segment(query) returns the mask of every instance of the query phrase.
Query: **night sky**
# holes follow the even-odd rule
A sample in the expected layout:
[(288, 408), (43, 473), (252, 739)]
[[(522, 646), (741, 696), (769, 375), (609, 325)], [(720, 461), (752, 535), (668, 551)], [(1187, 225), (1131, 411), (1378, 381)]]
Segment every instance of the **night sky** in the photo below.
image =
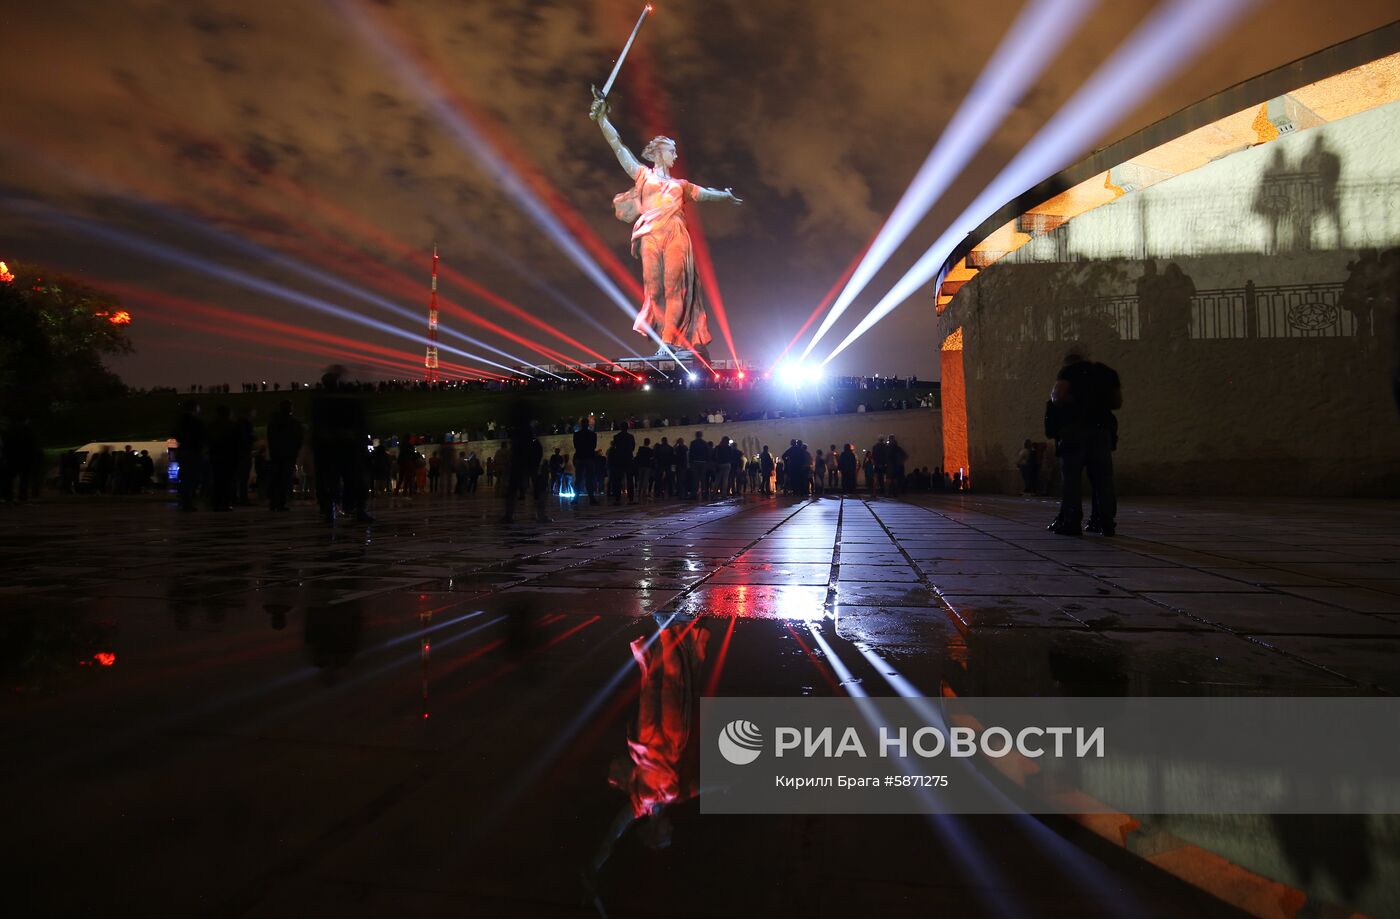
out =
[[(431, 246), (443, 254), (443, 363), (496, 369), (449, 352), (450, 345), (509, 365), (511, 359), (453, 336), (460, 331), (527, 361), (548, 361), (516, 340), (462, 317), (459, 308), (578, 360), (652, 352), (620, 310), (527, 213), (509, 187), (521, 187), (600, 264), (610, 259), (635, 279), (639, 267), (627, 252), (628, 227), (612, 218), (611, 198), (630, 184), (587, 115), (590, 82), (602, 84), (642, 5), (634, 0), (581, 2), (168, 0), (101, 3), (50, 0), (7, 6), (0, 66), (0, 259), (35, 262), (121, 292), (135, 319), (130, 331), (138, 351), (113, 365), (134, 386), (305, 379), (334, 357), (380, 377), (419, 375)], [(659, 0), (616, 86), (614, 122), (635, 153), (658, 131), (678, 139), (681, 171), (704, 185), (732, 187), (747, 203), (696, 205), (738, 354), (765, 366), (773, 360), (881, 225), (1021, 6), (1016, 2), (776, 0)], [(1105, 137), (1083, 137), (1084, 153), (1225, 87), (1391, 20), (1389, 0), (1320, 5), (1313, 0), (1264, 3)], [(1154, 4), (1117, 0), (1104, 3), (828, 340), (834, 345)], [(926, 288), (832, 363), (838, 372), (936, 375), (932, 291)], [(504, 299), (581, 343), (583, 350), (509, 314)], [(383, 323), (373, 329), (333, 314), (336, 308)], [(712, 356), (730, 356), (717, 324)], [(497, 164), (484, 162), (473, 142), (497, 152)]]

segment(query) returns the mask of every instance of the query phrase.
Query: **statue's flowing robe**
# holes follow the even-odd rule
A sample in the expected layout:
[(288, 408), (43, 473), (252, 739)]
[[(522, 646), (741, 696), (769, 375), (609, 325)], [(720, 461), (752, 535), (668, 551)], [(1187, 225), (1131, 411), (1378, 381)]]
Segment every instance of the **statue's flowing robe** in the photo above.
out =
[(700, 188), (687, 181), (660, 175), (654, 169), (642, 166), (636, 180), (642, 213), (635, 223), (631, 237), (633, 255), (643, 262), (644, 301), (634, 323), (633, 329), (644, 336), (650, 327), (669, 346), (690, 350), (706, 346), (711, 340), (707, 316), (696, 275), (692, 244), (686, 227), (683, 210), (684, 198), (699, 201)]

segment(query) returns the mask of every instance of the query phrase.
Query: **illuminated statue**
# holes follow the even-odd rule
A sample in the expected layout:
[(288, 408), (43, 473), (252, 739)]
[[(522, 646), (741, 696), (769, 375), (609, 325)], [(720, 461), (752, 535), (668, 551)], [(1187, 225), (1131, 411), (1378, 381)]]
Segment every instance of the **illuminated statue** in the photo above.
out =
[(632, 328), (643, 335), (650, 328), (667, 346), (701, 352), (711, 339), (708, 321), (696, 276), (692, 244), (684, 221), (683, 204), (687, 196), (693, 201), (728, 201), (742, 203), (731, 189), (716, 190), (671, 177), (670, 171), (678, 156), (675, 142), (666, 136), (657, 136), (646, 145), (641, 156), (653, 165), (643, 165), (621, 141), (618, 132), (607, 119), (607, 100), (596, 92), (588, 117), (598, 123), (605, 139), (634, 183), (631, 189), (613, 199), (617, 218), (633, 224), (631, 252), (643, 262), (644, 301)]

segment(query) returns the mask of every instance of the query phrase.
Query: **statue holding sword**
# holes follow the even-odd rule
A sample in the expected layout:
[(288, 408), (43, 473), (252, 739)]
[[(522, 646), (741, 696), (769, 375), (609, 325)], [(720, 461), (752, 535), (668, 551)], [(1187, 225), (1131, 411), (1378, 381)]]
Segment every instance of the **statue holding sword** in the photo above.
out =
[(633, 325), (634, 330), (645, 335), (650, 328), (667, 346), (703, 353), (711, 339), (707, 317), (697, 280), (691, 240), (685, 225), (683, 206), (686, 197), (693, 201), (726, 201), (743, 203), (731, 190), (707, 188), (671, 176), (677, 157), (676, 141), (664, 136), (654, 137), (642, 151), (642, 158), (652, 165), (644, 165), (621, 141), (617, 130), (608, 119), (607, 96), (626, 55), (652, 6), (647, 4), (601, 93), (595, 87), (589, 117), (598, 124), (605, 139), (634, 185), (614, 199), (615, 214), (622, 220), (633, 223), (631, 252), (642, 261), (644, 301)]

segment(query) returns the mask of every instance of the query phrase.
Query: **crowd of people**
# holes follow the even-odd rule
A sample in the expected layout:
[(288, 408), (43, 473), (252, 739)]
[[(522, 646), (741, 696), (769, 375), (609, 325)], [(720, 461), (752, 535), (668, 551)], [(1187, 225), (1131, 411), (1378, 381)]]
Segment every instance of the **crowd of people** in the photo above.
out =
[(58, 490), (64, 494), (107, 494), (118, 495), (151, 493), (158, 489), (156, 462), (147, 449), (138, 450), (129, 444), (118, 450), (105, 444), (87, 458), (74, 451), (68, 451), (60, 456), (58, 466)]
[(191, 513), (202, 496), (213, 511), (231, 511), (235, 505), (251, 505), (254, 491), (275, 511), (288, 511), (297, 485), (305, 492), (314, 489), (323, 518), (332, 522), (340, 513), (368, 523), (374, 521), (366, 506), (370, 487), (367, 414), (362, 400), (341, 383), (341, 369), (334, 368), (326, 373), (311, 406), (310, 428), (293, 414), (292, 401), (283, 399), (277, 412), (268, 420), (262, 445), (258, 448), (253, 412), (244, 409), (235, 417), (227, 405), (217, 406), (215, 417), (206, 424), (199, 401), (188, 400), (171, 430), (177, 446), (179, 508)]
[[(534, 495), (536, 514), (546, 516), (545, 496), (592, 503), (703, 500), (760, 495), (864, 494), (894, 496), (907, 491), (965, 491), (962, 471), (906, 467), (907, 453), (892, 435), (860, 451), (851, 443), (814, 449), (796, 438), (778, 455), (767, 445), (751, 453), (725, 435), (713, 443), (699, 430), (693, 435), (638, 435), (628, 420), (608, 424), (616, 432), (606, 452), (598, 447), (597, 422), (592, 417), (557, 422), (547, 429), (572, 435), (572, 453), (559, 446), (546, 457), (538, 436), (545, 431), (517, 399), (506, 425), (488, 424), (490, 437), (504, 442), (490, 457), (460, 449), (451, 439), (419, 449), (415, 437), (385, 438), (371, 448), (362, 384), (345, 382), (342, 368), (331, 368), (315, 388), (309, 426), (294, 416), (292, 402), (284, 399), (258, 439), (255, 411), (220, 405), (207, 423), (198, 400), (186, 400), (171, 432), (175, 442), (170, 479), (178, 479), (179, 508), (193, 512), (200, 497), (216, 512), (253, 504), (254, 494), (274, 511), (288, 511), (294, 493), (314, 494), (325, 520), (344, 514), (369, 523), (368, 498), (372, 494), (411, 498), (431, 494), (475, 495), (482, 479), (504, 503), (508, 520), (519, 498)], [(1116, 508), (1112, 456), (1117, 447), (1121, 384), (1113, 368), (1086, 358), (1081, 347), (1067, 354), (1045, 409), (1045, 436), (1052, 442), (1062, 484), (1061, 509), (1048, 529), (1066, 535), (1116, 533)], [(137, 494), (161, 489), (165, 470), (149, 450), (103, 446), (85, 459), (73, 450), (59, 457), (56, 487), (64, 494)], [(37, 493), (43, 480), (43, 455), (28, 418), (10, 424), (0, 438), (0, 484), (5, 502), (24, 501)], [(1046, 445), (1026, 438), (1016, 459), (1025, 495), (1042, 493), (1041, 472), (1047, 461)], [(1081, 476), (1088, 472), (1093, 501), (1087, 522), (1082, 515)], [(719, 410), (704, 418), (708, 425), (733, 420)], [(889, 399), (885, 407), (908, 405), (908, 401)]]
[[(893, 436), (864, 449), (812, 448), (794, 439), (780, 454), (767, 447), (749, 453), (732, 439), (641, 434), (644, 426), (585, 417), (542, 425), (532, 420), (487, 424), (487, 438), (502, 441), (495, 453), (477, 453), (448, 437), (437, 443), (418, 436), (370, 438), (361, 385), (344, 383), (330, 372), (313, 394), (309, 424), (296, 417), (289, 399), (261, 426), (255, 409), (218, 404), (207, 419), (200, 400), (187, 399), (169, 433), (177, 446), (158, 458), (145, 448), (98, 446), (88, 456), (71, 450), (59, 457), (56, 483), (60, 493), (126, 495), (156, 491), (175, 481), (181, 510), (193, 512), (200, 503), (221, 512), (265, 501), (273, 511), (288, 510), (293, 494), (315, 495), (327, 520), (346, 513), (368, 521), (367, 496), (469, 495), (477, 493), (481, 481), (499, 497), (536, 491), (594, 501), (705, 500), (742, 495), (856, 493), (895, 495), (905, 491), (958, 490), (960, 479), (926, 467), (905, 470), (906, 453)], [(40, 455), (23, 429), (8, 431), (6, 456), (35, 455), (33, 475), (17, 461), (6, 462), (7, 479), (37, 486)], [(532, 456), (540, 434), (572, 434), (573, 452), (559, 448), (522, 468), (515, 455)], [(718, 410), (698, 419), (712, 425), (735, 419)], [(608, 451), (598, 449), (598, 429), (615, 432)]]
[[(504, 500), (506, 522), (512, 520), (516, 501), (531, 495), (537, 518), (547, 519), (546, 495), (597, 505), (605, 500), (613, 504), (665, 501), (711, 501), (733, 497), (785, 495), (804, 497), (826, 493), (856, 494), (861, 488), (857, 475), (864, 474), (864, 489), (871, 495), (895, 496), (912, 484), (932, 487), (933, 475), (925, 469), (906, 472), (907, 453), (893, 435), (858, 453), (854, 444), (815, 450), (796, 438), (776, 456), (769, 444), (749, 455), (727, 435), (712, 441), (696, 430), (693, 438), (636, 436), (624, 422), (604, 452), (588, 417), (580, 419), (572, 435), (572, 454), (559, 447), (546, 458), (533, 422), (523, 418), (508, 427), (508, 439), (484, 467), (488, 482)], [(476, 473), (468, 472), (471, 487), (474, 491)]]
[(492, 455), (480, 455), (451, 442), (418, 445), (409, 438), (384, 437), (371, 448), (364, 405), (353, 387), (341, 387), (335, 374), (328, 373), (312, 402), (309, 426), (294, 416), (292, 402), (284, 400), (259, 441), (252, 411), (232, 412), (226, 404), (216, 407), (214, 419), (205, 422), (199, 402), (187, 401), (173, 428), (180, 509), (192, 512), (201, 498), (216, 512), (252, 504), (254, 493), (276, 511), (288, 510), (293, 492), (314, 493), (326, 521), (343, 515), (369, 522), (368, 499), (371, 495), (406, 498), (477, 494), (482, 481), (503, 503), (509, 519), (519, 498), (533, 497), (537, 516), (546, 517), (545, 498), (621, 504), (782, 494), (800, 497), (825, 493), (897, 495), (906, 490), (957, 487), (941, 470), (906, 469), (907, 453), (892, 435), (859, 452), (854, 444), (814, 449), (794, 438), (779, 454), (766, 445), (750, 454), (725, 435), (712, 442), (697, 430), (693, 437), (637, 435), (621, 422), (606, 450), (600, 449), (593, 418), (585, 417), (572, 424), (572, 452), (556, 447), (547, 457), (528, 407), (512, 404), (507, 424), (493, 429), (502, 442)]

